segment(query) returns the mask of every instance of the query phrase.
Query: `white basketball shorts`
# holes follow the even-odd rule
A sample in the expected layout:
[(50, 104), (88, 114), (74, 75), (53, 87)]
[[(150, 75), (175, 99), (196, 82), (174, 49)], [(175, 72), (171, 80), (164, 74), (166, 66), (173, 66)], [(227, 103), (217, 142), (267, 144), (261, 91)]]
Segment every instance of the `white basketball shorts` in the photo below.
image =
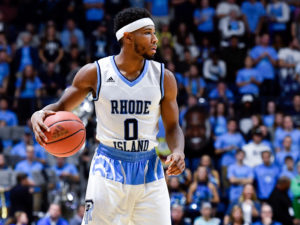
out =
[(169, 196), (162, 166), (160, 161), (154, 150), (143, 152), (126, 152), (119, 150), (100, 144), (94, 155), (91, 165), (86, 195), (86, 207), (82, 225), (171, 225), (170, 208), (170, 203)]

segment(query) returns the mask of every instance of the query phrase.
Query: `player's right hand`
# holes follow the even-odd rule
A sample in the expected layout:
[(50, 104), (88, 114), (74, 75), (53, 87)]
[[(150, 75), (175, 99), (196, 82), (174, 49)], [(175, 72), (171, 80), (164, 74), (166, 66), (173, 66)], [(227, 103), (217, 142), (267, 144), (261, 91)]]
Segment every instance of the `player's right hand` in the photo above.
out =
[(31, 120), (32, 126), (35, 136), (36, 140), (41, 146), (45, 146), (47, 139), (46, 134), (45, 136), (44, 131), (50, 131), (50, 130), (44, 123), (45, 118), (48, 116), (55, 114), (55, 112), (50, 110), (39, 110), (41, 111), (37, 111), (32, 115)]

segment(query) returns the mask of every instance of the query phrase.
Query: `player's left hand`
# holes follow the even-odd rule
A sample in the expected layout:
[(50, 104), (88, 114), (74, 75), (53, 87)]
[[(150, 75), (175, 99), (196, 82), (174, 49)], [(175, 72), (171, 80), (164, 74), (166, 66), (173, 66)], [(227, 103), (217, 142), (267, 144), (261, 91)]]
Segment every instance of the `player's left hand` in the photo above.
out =
[(169, 166), (166, 172), (167, 172), (167, 175), (178, 175), (182, 173), (184, 171), (185, 167), (185, 163), (184, 159), (185, 157), (183, 153), (173, 153), (168, 156), (166, 161), (165, 164)]

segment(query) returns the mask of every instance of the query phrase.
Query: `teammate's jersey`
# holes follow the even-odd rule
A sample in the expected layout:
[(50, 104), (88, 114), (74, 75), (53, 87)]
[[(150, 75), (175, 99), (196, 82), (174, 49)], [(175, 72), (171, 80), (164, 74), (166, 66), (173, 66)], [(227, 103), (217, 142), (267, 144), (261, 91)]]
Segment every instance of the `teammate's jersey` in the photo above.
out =
[(144, 67), (140, 75), (135, 80), (130, 81), (120, 73), (115, 63), (114, 56), (110, 56), (96, 61), (97, 69), (97, 95), (94, 99), (97, 119), (97, 138), (102, 144), (125, 151), (145, 151), (153, 149), (157, 144), (156, 136), (158, 132), (158, 120), (160, 116), (160, 104), (164, 94), (163, 84), (164, 78), (164, 65), (160, 63), (150, 60), (145, 60)]

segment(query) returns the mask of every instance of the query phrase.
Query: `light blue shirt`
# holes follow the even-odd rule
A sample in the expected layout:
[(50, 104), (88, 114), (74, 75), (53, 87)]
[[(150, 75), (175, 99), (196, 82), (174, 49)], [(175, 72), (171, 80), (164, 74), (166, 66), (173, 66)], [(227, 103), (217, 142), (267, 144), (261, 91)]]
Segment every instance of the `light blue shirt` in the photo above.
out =
[(21, 173), (25, 173), (27, 174), (29, 178), (33, 179), (32, 172), (35, 171), (41, 171), (43, 169), (43, 165), (40, 162), (34, 161), (31, 163), (26, 160), (23, 160), (16, 164), (16, 166), (15, 171)]
[(219, 116), (217, 117), (211, 116), (209, 119), (213, 132), (215, 136), (220, 136), (227, 132), (227, 121), (225, 117), (223, 116)]
[[(275, 77), (275, 71), (273, 66), (268, 57), (265, 57), (258, 62), (256, 66), (256, 70), (257, 68), (263, 76), (264, 79), (268, 79), (273, 80)], [(250, 52), (250, 56), (251, 58), (256, 59), (260, 57), (260, 55), (267, 51), (273, 60), (277, 60), (278, 58), (276, 50), (272, 47), (255, 46)]]
[(65, 29), (61, 34), (61, 41), (64, 48), (65, 48), (69, 47), (70, 43), (70, 39), (72, 35), (75, 35), (78, 41), (78, 44), (80, 48), (84, 48), (85, 44), (85, 42), (84, 35), (82, 31), (76, 28), (74, 31), (70, 32), (69, 30)]
[(10, 72), (9, 64), (4, 62), (0, 63), (0, 86), (4, 85), (3, 84), (4, 78), (5, 80), (6, 76), (7, 78)]
[[(91, 8), (86, 10), (86, 17), (87, 21), (101, 21), (103, 19), (104, 15), (104, 11), (101, 7), (101, 9), (97, 8)], [(104, 5), (105, 1), (106, 0), (83, 0), (83, 2), (84, 4), (89, 3), (95, 4), (98, 3), (103, 3)]]
[(257, 190), (258, 198), (261, 199), (268, 199), (274, 188), (275, 187), (280, 170), (279, 169), (276, 165), (272, 164), (274, 165), (267, 166), (263, 164), (260, 165), (254, 168), (254, 175), (257, 182)]
[(6, 125), (9, 126), (14, 126), (18, 125), (18, 121), (17, 117), (15, 113), (9, 110), (5, 110), (7, 111), (0, 111), (0, 121), (5, 121)]
[(299, 151), (300, 139), (300, 131), (295, 129), (291, 130), (293, 131), (287, 131), (282, 129), (278, 129), (275, 131), (274, 146), (277, 148), (283, 148), (283, 141), (286, 136), (290, 136), (292, 140), (292, 150)]
[(154, 16), (168, 16), (169, 8), (168, 3), (169, 5), (168, 0), (146, 0), (146, 2), (150, 2), (152, 3), (151, 14)]
[(251, 32), (254, 33), (256, 29), (259, 22), (260, 18), (266, 14), (266, 12), (263, 5), (259, 2), (258, 1), (253, 4), (247, 1), (244, 1), (242, 4), (241, 9), (242, 13), (246, 16)]
[[(253, 68), (249, 69), (245, 68), (240, 70), (239, 70), (237, 74), (236, 83), (247, 82), (249, 82), (250, 81), (252, 77), (257, 81), (261, 83), (263, 80), (263, 76), (257, 69)], [(239, 92), (242, 94), (248, 94), (259, 95), (259, 88), (256, 84), (252, 83), (251, 83), (239, 88)]]
[(245, 145), (245, 141), (241, 134), (239, 133), (232, 134), (226, 133), (216, 138), (214, 146), (217, 149), (223, 149), (230, 146), (235, 146), (235, 148), (233, 150), (223, 153), (221, 160), (221, 165), (224, 166), (228, 166), (231, 164), (235, 163), (235, 153), (237, 149), (242, 149), (242, 146)]
[(273, 115), (264, 115), (263, 117), (263, 121), (264, 125), (268, 127), (272, 127), (274, 123), (275, 119), (275, 116)]
[[(14, 146), (13, 147), (10, 152), (11, 155), (15, 155), (26, 158), (26, 143), (25, 145), (24, 141), (20, 141), (19, 143)], [(38, 144), (34, 144), (34, 147), (35, 157), (41, 159), (46, 159), (46, 154), (44, 149)]]
[(198, 28), (199, 31), (204, 32), (213, 32), (214, 30), (214, 18), (215, 12), (214, 8), (210, 7), (202, 9), (196, 9), (194, 12), (194, 19), (202, 20), (200, 19), (205, 18), (207, 19), (202, 23), (199, 24), (197, 28)]
[[(212, 99), (219, 99), (220, 97), (219, 93), (217, 89), (218, 88), (213, 89), (209, 94), (209, 98)], [(228, 89), (226, 89), (225, 94), (227, 99), (231, 100), (229, 101), (234, 101), (234, 96), (232, 92)]]
[[(39, 78), (37, 77), (35, 77), (34, 80), (31, 80), (27, 79), (24, 90), (21, 91), (20, 96), (22, 98), (32, 98), (36, 97), (36, 90), (40, 89), (42, 86), (42, 84)], [(21, 87), (22, 82), (22, 78), (19, 78), (16, 82), (16, 87), (19, 88)]]
[(197, 217), (195, 220), (193, 225), (219, 225), (221, 222), (219, 218), (212, 218), (208, 221), (204, 220), (204, 218), (202, 217)]
[[(254, 174), (252, 168), (249, 167), (245, 165), (244, 165), (233, 164), (228, 167), (227, 178), (229, 179), (234, 177), (237, 178), (254, 178)], [(233, 202), (238, 200), (241, 195), (243, 191), (243, 185), (233, 185), (233, 183), (230, 187), (229, 196), (230, 202)]]
[(282, 168), (284, 166), (285, 162), (285, 158), (288, 156), (292, 157), (294, 161), (294, 162), (298, 162), (297, 161), (299, 157), (299, 152), (297, 151), (289, 151), (291, 152), (283, 151), (279, 151), (281, 152), (277, 152), (275, 158), (277, 164), (279, 168)]

